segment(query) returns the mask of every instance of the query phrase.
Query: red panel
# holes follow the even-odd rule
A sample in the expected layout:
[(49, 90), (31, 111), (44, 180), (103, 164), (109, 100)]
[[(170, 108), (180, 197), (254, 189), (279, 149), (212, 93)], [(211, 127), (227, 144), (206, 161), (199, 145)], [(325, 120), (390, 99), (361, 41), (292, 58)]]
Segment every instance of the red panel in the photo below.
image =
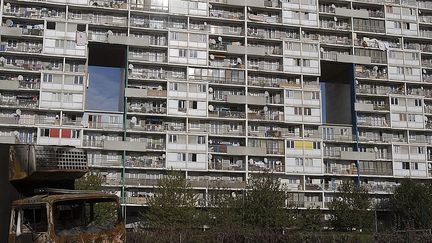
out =
[(61, 136), (63, 138), (71, 138), (71, 130), (69, 129), (62, 129)]
[(59, 137), (59, 129), (57, 128), (51, 128), (50, 130), (49, 137)]

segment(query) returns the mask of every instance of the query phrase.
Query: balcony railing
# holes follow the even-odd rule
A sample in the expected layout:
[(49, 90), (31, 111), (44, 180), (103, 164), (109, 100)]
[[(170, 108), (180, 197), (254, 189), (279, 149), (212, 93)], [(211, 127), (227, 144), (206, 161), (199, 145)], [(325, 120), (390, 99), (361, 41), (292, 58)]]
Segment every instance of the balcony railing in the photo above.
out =
[(245, 117), (245, 112), (237, 111), (226, 111), (222, 110), (220, 111), (209, 111), (209, 116), (212, 117), (230, 118), (240, 119), (244, 119)]

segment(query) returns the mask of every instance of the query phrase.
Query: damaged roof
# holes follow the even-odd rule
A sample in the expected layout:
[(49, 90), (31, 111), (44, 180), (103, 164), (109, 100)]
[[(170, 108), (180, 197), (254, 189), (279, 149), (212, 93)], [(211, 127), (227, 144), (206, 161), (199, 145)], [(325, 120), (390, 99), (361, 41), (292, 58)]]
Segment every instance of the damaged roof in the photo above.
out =
[(68, 194), (58, 194), (52, 195), (46, 194), (42, 195), (38, 195), (31, 197), (26, 198), (17, 200), (13, 202), (14, 206), (27, 204), (48, 203), (52, 204), (53, 203), (61, 201), (78, 200), (99, 199), (103, 199), (118, 200), (118, 197), (115, 195), (94, 191), (96, 192), (90, 192), (86, 191), (82, 193)]

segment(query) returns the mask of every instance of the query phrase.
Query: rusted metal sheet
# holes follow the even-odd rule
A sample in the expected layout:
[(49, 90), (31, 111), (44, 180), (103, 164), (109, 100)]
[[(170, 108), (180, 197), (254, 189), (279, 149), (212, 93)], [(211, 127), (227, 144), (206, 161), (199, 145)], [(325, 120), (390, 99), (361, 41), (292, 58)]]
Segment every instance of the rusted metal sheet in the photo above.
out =
[(118, 209), (120, 205), (119, 200), (117, 196), (100, 192), (90, 192), (86, 191), (82, 193), (76, 190), (75, 194), (39, 195), (18, 200), (13, 203), (13, 208), (20, 208), (32, 205), (46, 205), (47, 211), (48, 231), (41, 233), (35, 233), (26, 238), (18, 238), (14, 232), (10, 232), (9, 237), (9, 243), (24, 243), (28, 242), (41, 243), (110, 243), (120, 243), (124, 242), (125, 236), (125, 228), (121, 219), (107, 229), (99, 230), (98, 225), (95, 225), (93, 229), (85, 231), (83, 230), (79, 230), (71, 231), (65, 234), (57, 234), (55, 230), (57, 226), (54, 221), (54, 205), (57, 203), (64, 203), (84, 200), (87, 202), (107, 200), (116, 204)]

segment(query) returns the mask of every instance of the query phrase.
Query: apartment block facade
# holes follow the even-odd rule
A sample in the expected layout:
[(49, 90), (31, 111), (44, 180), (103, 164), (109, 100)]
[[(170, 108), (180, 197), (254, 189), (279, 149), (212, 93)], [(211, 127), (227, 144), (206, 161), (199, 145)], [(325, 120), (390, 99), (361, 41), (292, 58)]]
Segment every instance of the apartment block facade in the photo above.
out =
[[(180, 170), (201, 197), (197, 205), (206, 206), (206, 192), (217, 184), (241, 193), (252, 174), (271, 170), (291, 192), (289, 202), (301, 207), (327, 207), (342, 180), (359, 180), (371, 190), (377, 204), (386, 198), (404, 177), (430, 179), (432, 173), (432, 1), (380, 0), (147, 0), (1, 0), (0, 53), (0, 142), (5, 144), (28, 143), (43, 145), (69, 145), (87, 149), (90, 166), (105, 177), (104, 189), (121, 197), (124, 207), (132, 211), (146, 204), (158, 181), (171, 169)], [(125, 55), (112, 58), (121, 58), (124, 79), (121, 91), (124, 107), (115, 113), (85, 108), (89, 85), (92, 48), (121, 49)]]

